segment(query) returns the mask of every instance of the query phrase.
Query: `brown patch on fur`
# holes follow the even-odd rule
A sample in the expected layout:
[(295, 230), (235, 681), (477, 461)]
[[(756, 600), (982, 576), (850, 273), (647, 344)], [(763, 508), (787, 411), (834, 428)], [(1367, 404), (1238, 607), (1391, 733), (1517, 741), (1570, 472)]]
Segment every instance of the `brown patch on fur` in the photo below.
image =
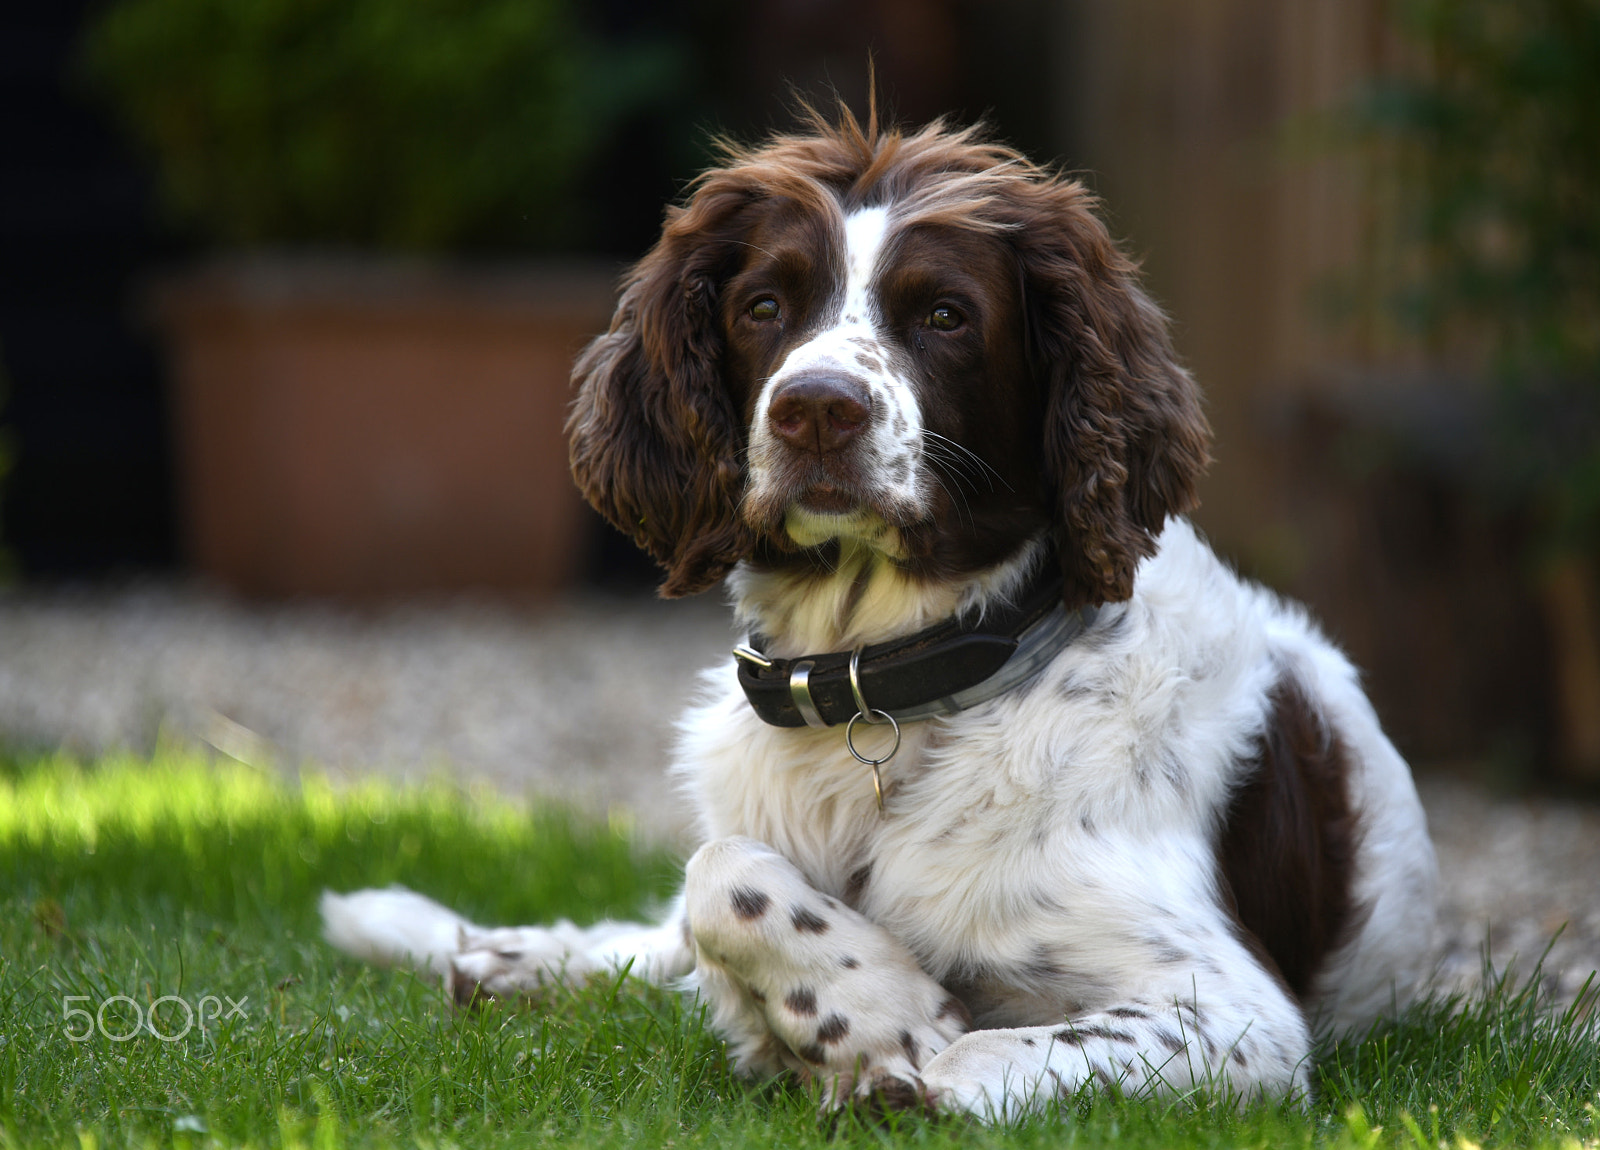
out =
[(763, 916), (770, 904), (770, 897), (764, 892), (744, 887), (736, 887), (730, 893), (730, 903), (736, 915), (742, 920), (752, 921)]
[(740, 457), (746, 440), (743, 425), (721, 377), (721, 339), (716, 310), (717, 285), (725, 275), (731, 245), (744, 230), (753, 193), (731, 181), (707, 180), (688, 208), (671, 211), (660, 242), (629, 273), (609, 332), (593, 341), (577, 360), (572, 377), (578, 391), (566, 424), (573, 477), (592, 506), (667, 569), (661, 593), (669, 597), (705, 590), (749, 551), (754, 540), (735, 512), (746, 481)]
[(1346, 940), (1357, 919), (1352, 890), (1357, 827), (1346, 790), (1350, 767), (1347, 752), (1316, 712), (1299, 683), (1286, 674), (1269, 694), (1271, 705), (1249, 777), (1231, 801), (1218, 844), (1218, 863), (1225, 901), (1235, 915), (1243, 938), (1268, 970), (1279, 976), (1289, 991), (1301, 1001), (1313, 990), (1317, 975), (1328, 955)]
[(970, 1030), (973, 1023), (972, 1016), (966, 1005), (959, 999), (953, 996), (949, 996), (943, 1002), (934, 1016), (936, 1021), (949, 1017), (956, 1017), (961, 1023), (964, 1030)]
[[(1124, 1043), (1133, 1043), (1137, 1040), (1128, 1032), (1094, 1024), (1080, 1025), (1070, 1025), (1068, 1031), (1056, 1033), (1057, 1039), (1072, 1045), (1081, 1045), (1084, 1039), (1093, 1038)], [(1063, 1033), (1069, 1033), (1072, 1037), (1064, 1038)]]
[(830, 929), (830, 925), (827, 921), (808, 909), (797, 905), (792, 911), (791, 922), (796, 930), (805, 933), (821, 934), (826, 932)]
[(816, 1034), (817, 1041), (823, 1044), (832, 1045), (841, 1041), (850, 1033), (850, 1025), (848, 1019), (837, 1013), (829, 1015), (820, 1025)]
[(785, 997), (784, 1004), (792, 1012), (797, 1015), (809, 1017), (817, 1014), (818, 1007), (815, 993), (812, 989), (804, 987), (794, 989)]
[(1184, 1042), (1178, 1034), (1162, 1026), (1154, 1031), (1155, 1038), (1161, 1045), (1171, 1053), (1175, 1054), (1184, 1049)]

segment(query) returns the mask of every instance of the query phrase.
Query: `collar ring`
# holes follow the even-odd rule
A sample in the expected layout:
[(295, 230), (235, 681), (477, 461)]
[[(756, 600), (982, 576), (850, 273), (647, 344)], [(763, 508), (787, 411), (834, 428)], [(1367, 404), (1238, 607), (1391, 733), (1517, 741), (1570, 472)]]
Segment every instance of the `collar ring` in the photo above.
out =
[[(859, 712), (850, 719), (846, 725), (845, 735), (847, 747), (852, 756), (872, 770), (874, 788), (879, 812), (883, 811), (883, 794), (880, 767), (895, 756), (899, 749), (901, 741), (900, 724), (887, 712), (878, 711), (872, 713), (882, 717), (878, 719), (869, 718), (866, 712)], [(869, 757), (858, 750), (853, 741), (853, 730), (856, 723), (864, 718), (870, 723), (886, 721), (892, 726), (894, 740), (888, 751), (880, 757)]]

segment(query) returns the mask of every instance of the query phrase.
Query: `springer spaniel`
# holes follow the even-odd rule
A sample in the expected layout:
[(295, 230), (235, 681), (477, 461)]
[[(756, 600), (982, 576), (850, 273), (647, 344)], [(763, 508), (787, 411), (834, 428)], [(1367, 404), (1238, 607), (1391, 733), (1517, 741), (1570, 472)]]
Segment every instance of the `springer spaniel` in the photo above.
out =
[(828, 1106), (863, 1099), (1008, 1119), (1088, 1088), (1304, 1097), (1314, 1034), (1363, 1025), (1413, 990), (1430, 936), (1436, 865), (1409, 770), (1385, 737), (1349, 663), (1296, 607), (1234, 575), (1186, 522), (1209, 443), (1197, 388), (1170, 348), (1166, 324), (1078, 184), (966, 129), (881, 130), (842, 111), (838, 122), (728, 154), (667, 217), (661, 239), (630, 273), (611, 327), (577, 361), (570, 429), (573, 472), (588, 499), (665, 567), (665, 596), (699, 593), (725, 578), (749, 641), (706, 675), (704, 697), (684, 717), (674, 770), (697, 811), (705, 842), (688, 862), (683, 895), (661, 925), (483, 929), (404, 889), (324, 896), (329, 940), (359, 956), (431, 965), (463, 1004), (622, 966), (651, 981), (682, 980), (702, 997), (741, 1070), (815, 1079)]

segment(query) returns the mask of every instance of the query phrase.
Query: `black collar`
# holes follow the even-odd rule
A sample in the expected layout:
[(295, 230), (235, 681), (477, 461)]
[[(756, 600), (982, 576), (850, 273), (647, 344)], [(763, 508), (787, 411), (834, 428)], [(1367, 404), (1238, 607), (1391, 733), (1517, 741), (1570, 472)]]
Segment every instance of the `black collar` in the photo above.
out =
[[(1093, 621), (1097, 610), (1090, 606), (1069, 612), (1062, 606), (1062, 576), (1052, 550), (1014, 605), (999, 605), (964, 618), (953, 617), (907, 637), (865, 647), (859, 650), (858, 677), (859, 695), (874, 711), (886, 713), (900, 722), (958, 712), (999, 695), (1026, 681)], [(827, 727), (846, 723), (861, 710), (851, 683), (850, 664), (856, 652), (842, 651), (783, 659), (765, 656), (766, 638), (753, 632), (748, 643), (735, 648), (739, 682), (756, 713), (769, 725)]]

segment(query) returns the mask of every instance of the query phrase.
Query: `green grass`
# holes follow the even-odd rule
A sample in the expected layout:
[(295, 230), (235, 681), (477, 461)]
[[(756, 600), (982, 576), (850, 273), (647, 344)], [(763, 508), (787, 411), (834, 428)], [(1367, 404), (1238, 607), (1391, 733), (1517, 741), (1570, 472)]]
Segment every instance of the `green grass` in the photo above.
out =
[[(1543, 1014), (1529, 991), (1504, 985), (1483, 1005), (1433, 1004), (1365, 1038), (1321, 1052), (1318, 1100), (1306, 1111), (1262, 1105), (1243, 1110), (1089, 1098), (1012, 1131), (908, 1115), (876, 1124), (854, 1115), (824, 1123), (802, 1086), (736, 1080), (693, 1004), (625, 979), (554, 993), (536, 1011), (457, 1013), (433, 985), (406, 974), (373, 970), (334, 955), (319, 939), (314, 907), (319, 890), (402, 881), (489, 923), (643, 913), (672, 890), (678, 869), (673, 859), (636, 850), (624, 829), (439, 787), (403, 790), (376, 784), (338, 792), (312, 779), (295, 788), (250, 771), (164, 754), (154, 762), (113, 758), (86, 770), (56, 759), (0, 767), (0, 1146), (68, 1148), (257, 1146), (336, 1150), (341, 1147), (717, 1146), (1394, 1146), (1427, 1150), (1442, 1144), (1595, 1146), (1600, 1138), (1600, 1033), (1594, 1016)], [(65, 1011), (105, 1007), (105, 1032), (122, 1036), (161, 995), (157, 1029), (174, 1035), (204, 999), (208, 1023), (169, 1043), (149, 1034), (73, 1041), (93, 1020)]]

